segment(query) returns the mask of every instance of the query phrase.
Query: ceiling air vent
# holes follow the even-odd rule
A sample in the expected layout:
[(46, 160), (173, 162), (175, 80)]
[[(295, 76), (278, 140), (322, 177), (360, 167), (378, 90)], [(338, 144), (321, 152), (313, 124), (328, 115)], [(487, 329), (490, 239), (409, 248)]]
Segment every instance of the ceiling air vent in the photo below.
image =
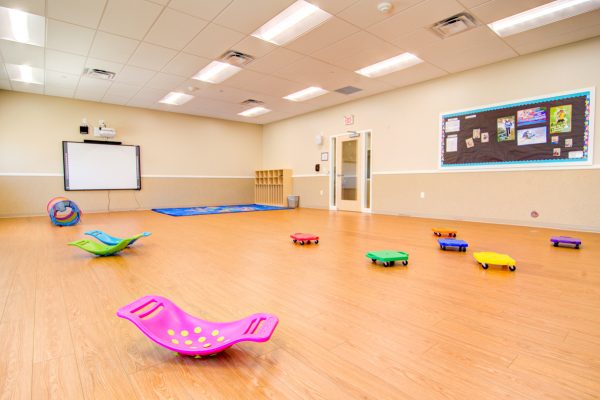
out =
[(342, 94), (349, 95), (363, 90), (361, 89), (356, 87), (350, 86), (345, 86), (347, 87), (343, 87), (336, 90), (334, 91)]
[(88, 68), (87, 67), (84, 71), (84, 75), (93, 78), (98, 79), (109, 80), (113, 80), (116, 74), (113, 72), (100, 69)]
[(220, 58), (221, 61), (228, 63), (235, 66), (241, 67), (246, 65), (253, 61), (254, 57), (250, 56), (250, 55), (235, 51), (231, 50), (223, 54)]
[(477, 25), (476, 21), (474, 17), (467, 13), (461, 13), (451, 17), (438, 22), (431, 27), (432, 31), (442, 38), (446, 38), (468, 30), (473, 28)]
[(244, 101), (239, 104), (246, 105), (251, 105), (253, 106), (260, 105), (264, 104), (264, 102), (259, 100), (252, 99), (248, 99)]

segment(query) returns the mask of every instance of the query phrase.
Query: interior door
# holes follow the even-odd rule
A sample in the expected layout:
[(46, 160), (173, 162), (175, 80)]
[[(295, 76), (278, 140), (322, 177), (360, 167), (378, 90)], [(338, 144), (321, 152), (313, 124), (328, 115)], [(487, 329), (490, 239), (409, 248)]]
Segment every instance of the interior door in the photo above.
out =
[(335, 181), (336, 189), (336, 205), (338, 210), (351, 211), (361, 211), (362, 197), (363, 192), (362, 187), (363, 178), (362, 155), (360, 144), (360, 135), (351, 135), (344, 137), (339, 137), (336, 141), (336, 177)]

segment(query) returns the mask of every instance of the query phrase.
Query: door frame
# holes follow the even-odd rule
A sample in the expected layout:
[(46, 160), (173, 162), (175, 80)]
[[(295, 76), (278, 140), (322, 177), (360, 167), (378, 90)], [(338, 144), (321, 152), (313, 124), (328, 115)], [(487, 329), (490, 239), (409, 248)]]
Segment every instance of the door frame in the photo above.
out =
[(370, 165), (371, 169), (369, 199), (369, 208), (366, 207), (367, 196), (363, 194), (360, 212), (367, 213), (371, 213), (373, 208), (373, 175), (372, 171), (373, 157), (373, 129), (366, 129), (362, 130), (350, 131), (329, 136), (329, 148), (330, 152), (329, 163), (329, 210), (339, 210), (335, 202), (335, 182), (336, 176), (335, 170), (337, 153), (336, 155), (336, 147), (334, 143), (335, 139), (356, 133), (360, 133), (359, 144), (359, 151), (363, 160), (363, 179), (359, 186), (364, 191), (366, 187), (368, 165), (367, 162), (366, 133), (370, 134), (371, 145), (370, 148), (371, 152)]

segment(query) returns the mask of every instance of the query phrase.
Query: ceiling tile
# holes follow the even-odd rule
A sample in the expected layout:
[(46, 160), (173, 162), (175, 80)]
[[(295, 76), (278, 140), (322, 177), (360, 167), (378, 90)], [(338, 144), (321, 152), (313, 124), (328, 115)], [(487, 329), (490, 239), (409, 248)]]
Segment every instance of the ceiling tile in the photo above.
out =
[(83, 73), (86, 57), (81, 56), (49, 49), (46, 49), (46, 61), (45, 65), (47, 70), (55, 71), (79, 75)]
[(78, 0), (47, 0), (47, 17), (56, 19), (96, 29), (97, 28), (107, 0), (88, 0), (84, 1)]
[(0, 0), (0, 5), (7, 8), (18, 9), (30, 13), (42, 16), (46, 15), (45, 14), (45, 0)]
[(171, 9), (166, 9), (159, 18), (148, 34), (145, 39), (148, 42), (175, 49), (180, 50), (184, 48), (209, 22)]
[(44, 89), (44, 94), (51, 96), (53, 96), (71, 98), (74, 96), (75, 92), (75, 88), (71, 88), (58, 86), (52, 86), (46, 85)]
[(438, 21), (464, 11), (464, 7), (454, 0), (426, 0), (408, 9), (398, 13), (368, 28), (368, 31), (388, 41), (392, 41), (403, 35), (405, 35), (419, 28), (428, 27)]
[(419, 50), (423, 49), (442, 42), (442, 39), (428, 28), (421, 28), (399, 37), (391, 42), (400, 48), (417, 55)]
[(247, 36), (247, 37), (238, 43), (232, 46), (232, 50), (238, 51), (243, 53), (248, 54), (256, 58), (259, 58), (264, 56), (277, 48), (277, 46), (257, 38), (251, 36)]
[(388, 2), (392, 4), (392, 8), (389, 12), (385, 13), (380, 12), (377, 8), (377, 4), (380, 3), (372, 0), (360, 0), (338, 14), (337, 16), (353, 24), (362, 28), (365, 28), (374, 24), (382, 21), (423, 1), (424, 0), (392, 0)]
[(147, 107), (154, 106), (160, 99), (166, 95), (165, 90), (160, 90), (148, 88), (142, 88), (128, 103), (128, 105), (138, 107)]
[(304, 84), (273, 76), (266, 76), (256, 82), (257, 86), (256, 92), (263, 93), (273, 96), (277, 98), (281, 98), (290, 94), (306, 88), (308, 86)]
[(273, 75), (296, 82), (300, 82), (308, 86), (316, 86), (321, 87), (327, 90), (334, 90), (347, 85), (351, 84), (351, 82), (357, 79), (358, 75), (353, 72), (346, 71), (340, 68), (309, 57), (307, 57), (299, 61), (273, 73)]
[(308, 2), (313, 4), (325, 11), (333, 15), (337, 14), (348, 7), (357, 2), (359, 0), (307, 0)]
[(101, 102), (105, 103), (121, 105), (126, 105), (130, 100), (132, 96), (123, 96), (115, 95), (107, 93), (102, 99)]
[(51, 87), (69, 89), (73, 91), (75, 90), (78, 84), (81, 77), (80, 75), (66, 73), (62, 72), (50, 71), (46, 71), (45, 76), (45, 84), (46, 88)]
[(118, 73), (121, 71), (124, 66), (124, 64), (117, 63), (98, 59), (92, 58), (87, 58), (85, 65), (86, 68), (99, 69), (111, 72)]
[(193, 16), (201, 18), (209, 21), (213, 19), (233, 1), (231, 0), (171, 0), (169, 7)]
[(179, 53), (167, 66), (163, 68), (163, 72), (177, 75), (185, 77), (190, 77), (197, 73), (200, 70), (211, 62), (212, 60), (184, 53)]
[(304, 55), (292, 51), (285, 48), (280, 47), (266, 55), (250, 63), (246, 68), (254, 71), (268, 74), (291, 64), (305, 57)]
[(157, 72), (153, 71), (136, 67), (127, 65), (122, 69), (120, 73), (116, 75), (115, 81), (134, 85), (143, 85), (147, 83)]
[(261, 79), (267, 76), (247, 69), (243, 69), (243, 70), (224, 81), (222, 85), (236, 88), (251, 91), (256, 91), (256, 88), (261, 86), (257, 84)]
[(45, 48), (6, 40), (0, 40), (0, 51), (5, 63), (18, 65), (25, 64), (38, 68), (44, 68), (44, 49)]
[(187, 80), (180, 76), (163, 73), (157, 73), (147, 84), (146, 82), (146, 87), (157, 89), (162, 89), (171, 91), (181, 84)]
[(212, 59), (216, 59), (222, 54), (244, 38), (244, 35), (236, 31), (211, 23), (196, 36), (188, 45), (185, 49), (186, 52)]
[(517, 55), (514, 51), (485, 26), (482, 26), (458, 35), (450, 37), (434, 45), (420, 51), (417, 55), (426, 61), (449, 72), (456, 72), (468, 69), (509, 58)]
[(463, 6), (467, 8), (471, 8), (487, 2), (491, 0), (459, 0), (460, 3), (464, 5)]
[(312, 56), (319, 59), (337, 66), (353, 71), (398, 55), (404, 52), (395, 46), (365, 31), (361, 31), (339, 42), (315, 52)]
[(58, 50), (81, 55), (87, 55), (93, 40), (95, 32), (94, 30), (52, 19), (47, 19), (47, 32), (46, 47), (52, 49)]
[(600, 35), (600, 10), (590, 12), (532, 30), (504, 38), (504, 41), (513, 48), (520, 54), (525, 54), (593, 37)]
[(85, 77), (82, 77), (75, 93), (76, 98), (94, 101), (100, 101), (106, 92), (111, 83), (110, 81), (103, 80)]
[(306, 54), (311, 54), (321, 49), (347, 37), (360, 30), (358, 28), (343, 20), (334, 17), (323, 23), (323, 24), (295, 40), (288, 44), (286, 47), (295, 51)]
[(142, 0), (109, 0), (108, 4), (104, 12), (99, 28), (104, 31), (124, 36), (135, 39), (142, 39), (156, 20), (163, 8), (157, 4)]
[(90, 51), (89, 56), (95, 58), (121, 63), (125, 63), (134, 52), (139, 43), (138, 41), (98, 31), (95, 38)]
[(291, 101), (281, 98), (273, 100), (267, 103), (267, 108), (274, 110), (272, 111), (283, 112), (293, 114), (300, 114), (304, 113), (309, 112), (315, 109), (315, 106), (304, 102), (297, 102)]
[(113, 82), (106, 92), (105, 97), (110, 95), (111, 96), (116, 96), (132, 98), (142, 87), (137, 85), (126, 84), (118, 82)]
[(157, 71), (160, 70), (173, 59), (177, 52), (170, 49), (142, 42), (138, 47), (133, 55), (128, 62), (128, 64)]
[(44, 92), (44, 85), (34, 84), (24, 83), (22, 82), (12, 81), (12, 90), (16, 91), (23, 92), (38, 94), (43, 94)]
[(522, 0), (516, 1), (496, 0), (492, 0), (470, 9), (470, 12), (480, 21), (487, 24), (522, 12), (550, 2), (553, 0)]
[(428, 63), (424, 62), (403, 70), (399, 71), (377, 78), (377, 80), (390, 84), (396, 87), (401, 87), (406, 86), (427, 80), (439, 77), (447, 74), (447, 72)]
[(215, 100), (228, 103), (239, 104), (248, 99), (263, 101), (265, 96), (262, 94), (230, 87), (219, 85), (212, 85), (202, 88), (201, 90), (194, 93), (195, 97)]
[(245, 0), (235, 0), (213, 20), (216, 23), (246, 34), (251, 34), (258, 28), (282, 11), (294, 3), (294, 0), (255, 0), (251, 1)]

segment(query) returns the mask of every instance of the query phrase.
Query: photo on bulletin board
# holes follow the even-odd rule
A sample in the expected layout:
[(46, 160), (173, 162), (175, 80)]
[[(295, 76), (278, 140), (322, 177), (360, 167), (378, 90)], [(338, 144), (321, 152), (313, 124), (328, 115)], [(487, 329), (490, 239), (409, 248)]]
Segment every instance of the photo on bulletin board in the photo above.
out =
[(507, 116), (509, 117), (504, 117), (497, 119), (497, 138), (498, 142), (515, 140), (515, 133), (514, 129), (515, 125), (515, 120), (514, 116)]
[(521, 127), (523, 126), (544, 123), (546, 122), (546, 107), (535, 107), (523, 110), (519, 110), (517, 113), (517, 118), (518, 126)]
[(552, 107), (550, 111), (551, 115), (550, 124), (550, 133), (562, 133), (571, 132), (571, 121), (572, 107), (570, 104), (556, 107)]
[(546, 128), (547, 127), (543, 126), (542, 127), (530, 128), (521, 129), (517, 131), (517, 142), (518, 146), (528, 145), (535, 144), (546, 143), (547, 139)]
[(588, 88), (572, 91), (545, 95), (450, 112), (440, 114), (439, 168), (459, 170), (510, 168), (516, 169), (544, 167), (567, 167), (592, 164), (593, 137), (595, 100), (595, 88)]

